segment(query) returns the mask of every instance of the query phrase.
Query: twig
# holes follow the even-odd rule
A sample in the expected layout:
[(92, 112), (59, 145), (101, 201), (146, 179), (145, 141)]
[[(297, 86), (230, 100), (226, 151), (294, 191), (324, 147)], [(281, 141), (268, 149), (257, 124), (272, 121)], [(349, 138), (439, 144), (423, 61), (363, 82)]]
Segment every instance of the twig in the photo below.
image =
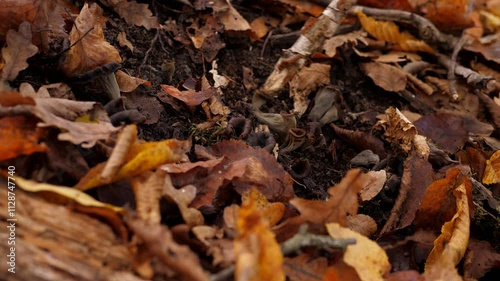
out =
[(29, 115), (33, 114), (33, 107), (35, 106), (29, 105), (16, 105), (12, 107), (5, 107), (0, 105), (0, 118), (6, 116), (14, 116), (25, 115)]
[[(489, 92), (495, 89), (496, 85), (496, 82), (494, 78), (490, 76), (485, 76), (461, 65), (457, 64), (455, 68), (455, 74), (460, 76), (466, 78), (468, 84), (470, 84), (478, 89), (484, 89)], [(446, 56), (438, 53), (437, 58), (439, 63), (449, 69), (451, 66), (451, 60)]]
[(263, 45), (260, 55), (261, 59), (264, 55), (265, 49), (268, 43), (270, 38), (272, 35), (274, 31), (275, 30), (271, 30), (268, 34), (263, 44)]
[(334, 248), (345, 250), (348, 245), (356, 244), (356, 240), (352, 238), (348, 239), (335, 239), (327, 235), (319, 235), (307, 233), (307, 225), (302, 225), (296, 235), (284, 242), (281, 246), (281, 250), (284, 256), (300, 251), (304, 247), (314, 246), (315, 247), (326, 250), (330, 250)]
[(457, 62), (458, 53), (460, 52), (463, 47), (464, 44), (468, 41), (467, 36), (464, 32), (460, 39), (455, 46), (452, 54), (447, 76), (449, 85), (449, 89), (452, 96), (452, 100), (454, 101), (458, 101), (459, 97), (458, 92), (456, 88), (456, 83), (455, 70)]
[(380, 20), (393, 21), (401, 22), (409, 24), (417, 28), (420, 36), (423, 40), (428, 42), (437, 43), (444, 48), (448, 50), (452, 50), (459, 40), (456, 37), (442, 33), (427, 19), (419, 15), (405, 11), (385, 9), (379, 9), (360, 6), (354, 6), (349, 12), (349, 14), (355, 14), (357, 11)]
[(145, 64), (148, 59), (149, 56), (155, 45), (157, 40), (158, 40), (160, 34), (160, 30), (158, 28), (155, 36), (152, 40), (150, 44), (150, 48), (146, 51), (144, 58), (141, 64), (138, 69), (138, 73), (140, 73), (142, 68)]
[[(302, 248), (311, 246), (319, 248), (326, 250), (330, 250), (334, 248), (345, 250), (347, 246), (356, 243), (356, 239), (335, 239), (329, 236), (325, 235), (319, 235), (311, 234), (307, 233), (307, 225), (302, 225), (299, 229), (298, 233), (288, 240), (284, 242), (281, 246), (281, 250), (283, 257), (299, 251)], [(222, 281), (227, 279), (234, 274), (235, 268), (234, 264), (233, 265), (219, 272), (214, 274), (210, 277), (210, 281)]]

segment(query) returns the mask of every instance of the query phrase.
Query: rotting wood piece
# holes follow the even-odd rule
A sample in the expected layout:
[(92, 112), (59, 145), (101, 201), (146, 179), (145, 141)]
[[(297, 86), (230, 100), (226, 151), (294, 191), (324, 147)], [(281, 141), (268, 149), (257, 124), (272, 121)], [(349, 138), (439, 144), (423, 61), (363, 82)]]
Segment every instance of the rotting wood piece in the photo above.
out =
[[(50, 203), (34, 195), (15, 189), (15, 207), (15, 245), (8, 245), (7, 241), (10, 234), (7, 227), (9, 224), (7, 210), (7, 191), (0, 192), (0, 215), (1, 219), (0, 246), (2, 256), (0, 264), (0, 280), (20, 281), (29, 280), (48, 280), (52, 281), (85, 280), (120, 280), (133, 281), (142, 280), (134, 275), (130, 267), (132, 255), (125, 241), (120, 240), (108, 225), (98, 220), (83, 214), (74, 212), (63, 206)], [(11, 247), (15, 247), (15, 273), (11, 273), (7, 270), (9, 266), (4, 260)], [(5, 187), (7, 183), (4, 179), (0, 178), (1, 185)]]

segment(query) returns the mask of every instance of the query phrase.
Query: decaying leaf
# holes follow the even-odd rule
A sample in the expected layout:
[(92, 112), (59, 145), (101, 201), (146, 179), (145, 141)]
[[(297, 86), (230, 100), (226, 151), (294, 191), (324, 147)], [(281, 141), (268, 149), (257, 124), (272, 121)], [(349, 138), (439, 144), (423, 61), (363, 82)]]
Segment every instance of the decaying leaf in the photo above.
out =
[(306, 111), (309, 104), (308, 95), (313, 91), (320, 85), (328, 84), (330, 81), (330, 65), (316, 63), (312, 63), (309, 67), (305, 67), (300, 70), (294, 77), (290, 82), (290, 95), (294, 100), (294, 112), (300, 116)]
[(274, 235), (269, 228), (269, 223), (262, 216), (257, 206), (257, 193), (250, 192), (248, 199), (242, 203), (242, 205), (238, 212), (238, 217), (236, 227), (238, 234), (234, 241), (234, 248), (236, 259), (236, 265), (235, 280), (242, 281), (254, 281), (263, 280), (278, 281), (285, 280), (283, 268), (283, 257), (279, 245), (276, 241)]
[(285, 257), (284, 266), (284, 271), (287, 277), (292, 281), (315, 281), (320, 280), (325, 274), (328, 267), (328, 260), (323, 257), (313, 258), (309, 255), (304, 253), (294, 257)]
[(431, 184), (434, 179), (434, 173), (431, 164), (419, 156), (412, 154), (404, 161), (404, 169), (399, 192), (389, 217), (382, 229), (380, 235), (409, 226), (413, 221), (422, 199), (429, 184)]
[(383, 276), (389, 272), (391, 266), (388, 258), (385, 252), (377, 243), (358, 233), (342, 226), (337, 223), (328, 223), (326, 226), (328, 232), (332, 238), (337, 239), (356, 238), (356, 243), (352, 245), (348, 245), (343, 257), (344, 262), (354, 268), (362, 281), (375, 280), (384, 280)]
[(367, 180), (363, 186), (360, 191), (360, 198), (362, 201), (366, 201), (370, 200), (376, 196), (382, 189), (384, 185), (387, 178), (387, 175), (385, 170), (382, 170), (378, 171), (370, 171), (366, 174)]
[(134, 52), (134, 47), (132, 43), (127, 39), (127, 37), (126, 33), (122, 31), (118, 34), (116, 39), (118, 43), (119, 43), (121, 47), (127, 47), (132, 52)]
[(143, 85), (149, 87), (151, 87), (151, 82), (150, 82), (146, 80), (131, 76), (124, 72), (120, 70), (119, 70), (114, 74), (116, 75), (116, 79), (121, 92), (131, 92), (135, 90), (139, 85)]
[(375, 137), (368, 133), (359, 131), (354, 131), (346, 129), (341, 128), (332, 123), (330, 126), (340, 138), (356, 148), (357, 150), (361, 151), (366, 150), (370, 150), (374, 153), (378, 155), (381, 159), (385, 158), (387, 154), (384, 148), (384, 144), (379, 138)]
[(226, 30), (239, 31), (243, 31), (250, 30), (250, 25), (231, 4), (229, 0), (218, 0), (217, 2), (218, 6), (214, 10), (216, 14), (224, 26)]
[(482, 178), (482, 183), (486, 184), (490, 184), (499, 183), (500, 181), (500, 150), (497, 150), (486, 162), (486, 167), (484, 172), (484, 176)]
[(191, 227), (204, 224), (204, 219), (200, 211), (194, 208), (187, 207), (193, 201), (196, 196), (197, 190), (195, 186), (191, 185), (187, 185), (177, 190), (173, 185), (170, 177), (167, 173), (163, 178), (164, 179), (163, 190), (163, 196), (176, 203), (185, 222)]
[(377, 230), (377, 224), (373, 218), (367, 215), (363, 214), (355, 214), (357, 215), (347, 217), (347, 227), (352, 230), (357, 232), (367, 237), (369, 237), (374, 234)]
[(323, 45), (323, 48), (327, 56), (334, 57), (337, 51), (337, 48), (345, 44), (352, 43), (350, 44), (357, 45), (358, 42), (362, 42), (366, 45), (368, 45), (365, 39), (367, 35), (365, 31), (360, 30), (344, 34), (335, 36), (325, 41)]
[(0, 161), (14, 158), (23, 155), (29, 155), (36, 152), (43, 152), (47, 150), (46, 144), (38, 143), (43, 134), (41, 130), (37, 129), (37, 124), (38, 120), (32, 116), (14, 116), (12, 117), (8, 116), (6, 117), (0, 118), (0, 143), (2, 144), (0, 147)]
[(117, 50), (109, 43), (105, 40), (102, 25), (106, 20), (103, 16), (103, 11), (96, 3), (89, 6), (86, 2), (79, 15), (75, 20), (75, 25), (70, 32), (69, 39), (70, 43), (73, 47), (68, 51), (62, 66), (62, 70), (66, 76), (73, 77), (94, 69), (108, 63), (115, 62), (121, 62), (121, 58)]
[(453, 216), (457, 213), (457, 207), (456, 190), (459, 186), (463, 186), (463, 191), (468, 198), (466, 198), (469, 205), (468, 208), (467, 213), (473, 213), (472, 192), (472, 185), (467, 176), (463, 175), (458, 167), (455, 167), (448, 170), (444, 179), (437, 180), (428, 186), (422, 199), (414, 222), (415, 226), (422, 228), (430, 228), (438, 231), (444, 223), (451, 220)]
[(334, 222), (343, 226), (347, 226), (347, 216), (357, 214), (358, 206), (358, 193), (365, 184), (368, 179), (362, 172), (360, 169), (351, 169), (345, 176), (340, 183), (328, 189), (330, 197), (327, 201), (322, 201), (308, 200), (300, 198), (295, 198), (289, 201), (299, 210), (302, 220), (318, 225), (322, 225), (326, 223)]
[(198, 91), (191, 90), (181, 91), (176, 88), (176, 87), (168, 85), (161, 85), (162, 89), (167, 93), (173, 97), (184, 102), (187, 106), (193, 107), (199, 105), (204, 101), (209, 99), (215, 94), (216, 90), (215, 88), (210, 88), (206, 90)]
[(95, 207), (108, 209), (120, 214), (124, 212), (123, 208), (118, 207), (95, 200), (92, 196), (88, 195), (81, 191), (68, 187), (62, 186), (58, 186), (44, 183), (40, 183), (33, 181), (24, 179), (20, 177), (16, 177), (16, 183), (18, 187), (29, 192), (40, 192), (47, 200), (60, 203), (70, 203), (75, 202), (83, 206), (90, 207)]
[(379, 124), (383, 127), (385, 131), (384, 135), (388, 137), (390, 141), (394, 143), (398, 143), (405, 152), (409, 152), (413, 146), (414, 136), (418, 134), (417, 130), (413, 124), (396, 108), (391, 107), (386, 110), (387, 120), (379, 121)]
[(463, 147), (468, 138), (469, 132), (464, 126), (463, 120), (453, 115), (440, 112), (438, 113), (424, 116), (415, 122), (414, 124), (420, 134), (429, 138), (440, 147), (453, 154)]
[(38, 53), (38, 48), (32, 44), (32, 38), (31, 25), (27, 22), (23, 22), (19, 27), (19, 31), (17, 32), (11, 29), (7, 32), (6, 41), (7, 46), (2, 49), (2, 56), (5, 63), (3, 66), (1, 74), (1, 78), (11, 81), (15, 79), (20, 72), (28, 67), (27, 59)]
[(470, 231), (470, 219), (468, 195), (466, 189), (465, 184), (461, 184), (453, 190), (456, 201), (456, 213), (451, 220), (445, 223), (442, 228), (441, 234), (434, 242), (434, 247), (428, 257), (426, 262), (424, 276), (436, 276), (439, 272), (448, 271), (456, 271), (455, 267), (460, 261), (464, 255), (469, 241)]
[(131, 181), (132, 190), (134, 191), (134, 195), (136, 206), (137, 217), (146, 222), (157, 224), (161, 222), (160, 205), (160, 199), (162, 195), (164, 180), (164, 172), (159, 171), (153, 172), (147, 171), (134, 178)]
[(401, 91), (405, 89), (407, 84), (407, 75), (404, 70), (388, 64), (378, 62), (362, 63), (360, 67), (366, 75), (368, 75), (374, 82), (378, 86), (382, 88), (387, 91), (396, 92)]
[(270, 203), (265, 196), (256, 189), (252, 189), (245, 191), (242, 195), (242, 202), (248, 201), (251, 196), (255, 200), (257, 207), (260, 211), (262, 218), (268, 220), (269, 226), (273, 226), (277, 224), (281, 220), (283, 216), (285, 211), (285, 207), (282, 202), (278, 202)]
[(187, 246), (176, 243), (173, 238), (171, 233), (166, 226), (156, 223), (149, 223), (143, 220), (128, 218), (126, 221), (129, 227), (142, 241), (146, 246), (148, 250), (148, 259), (155, 257), (170, 270), (177, 274), (182, 280), (203, 281), (207, 281), (210, 279), (201, 266), (198, 256), (190, 250)]
[(148, 4), (138, 3), (134, 0), (106, 0), (111, 6), (127, 23), (145, 27), (148, 30), (152, 28), (159, 28), (160, 26), (157, 19), (148, 8)]

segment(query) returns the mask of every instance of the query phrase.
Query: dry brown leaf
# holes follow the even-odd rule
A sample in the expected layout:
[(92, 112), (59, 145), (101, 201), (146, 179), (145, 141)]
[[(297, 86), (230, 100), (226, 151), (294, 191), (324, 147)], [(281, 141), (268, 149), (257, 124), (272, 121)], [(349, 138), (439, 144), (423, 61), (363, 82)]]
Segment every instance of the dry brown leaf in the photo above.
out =
[(368, 179), (362, 172), (360, 169), (353, 169), (348, 171), (340, 183), (328, 189), (330, 197), (327, 201), (308, 200), (300, 198), (295, 198), (289, 201), (293, 205), (299, 210), (301, 218), (305, 221), (318, 225), (322, 225), (326, 223), (335, 222), (343, 226), (347, 226), (347, 216), (357, 214), (358, 206), (358, 193), (365, 184)]
[(164, 182), (164, 172), (157, 170), (159, 171), (153, 172), (147, 171), (135, 177), (131, 180), (131, 184), (136, 204), (137, 217), (145, 222), (155, 224), (159, 224), (161, 220), (160, 205), (160, 200), (162, 193)]
[(244, 192), (241, 199), (243, 203), (251, 197), (254, 199), (263, 219), (267, 219), (269, 226), (273, 226), (277, 224), (281, 220), (283, 216), (285, 211), (285, 207), (283, 203), (279, 202), (270, 203), (265, 196), (256, 189), (251, 189)]
[(404, 151), (408, 152), (412, 149), (414, 137), (418, 134), (415, 127), (397, 108), (389, 107), (385, 112), (387, 116), (387, 121), (379, 121), (379, 124), (385, 129), (384, 135), (393, 143), (399, 144)]
[(437, 271), (446, 270), (450, 268), (455, 270), (455, 267), (460, 261), (464, 255), (469, 241), (470, 231), (470, 225), (469, 200), (468, 191), (466, 191), (466, 186), (462, 183), (453, 190), (456, 202), (456, 213), (451, 220), (445, 223), (442, 228), (442, 233), (434, 242), (434, 247), (428, 257), (426, 262), (424, 275), (428, 275), (432, 268)]
[(314, 63), (307, 67), (303, 67), (294, 77), (289, 83), (290, 87), (290, 95), (294, 100), (294, 112), (300, 116), (305, 113), (308, 107), (309, 103), (308, 95), (313, 91), (317, 89), (318, 86), (330, 83), (330, 65), (324, 64)]
[(127, 153), (132, 145), (136, 142), (137, 128), (135, 124), (127, 126), (122, 130), (117, 139), (115, 146), (104, 167), (100, 176), (104, 179), (107, 180), (117, 173), (121, 167), (125, 164), (126, 160)]
[(428, 53), (433, 54), (434, 50), (428, 45), (423, 41), (415, 39), (412, 35), (406, 32), (400, 32), (398, 27), (395, 23), (386, 21), (379, 21), (360, 12), (357, 13), (357, 14), (363, 28), (371, 35), (377, 39), (385, 41), (389, 43), (395, 44), (395, 48), (404, 51), (411, 51), (415, 52), (419, 51)]
[(134, 47), (132, 43), (127, 39), (127, 35), (125, 32), (121, 31), (117, 36), (117, 38), (116, 39), (120, 46), (130, 48), (128, 49), (132, 52), (134, 52)]
[(285, 257), (284, 266), (284, 271), (287, 277), (292, 281), (314, 281), (321, 280), (322, 276), (324, 276), (328, 266), (328, 261), (326, 258), (322, 257), (313, 258), (308, 254), (303, 253), (295, 257)]
[(323, 6), (310, 1), (304, 0), (280, 0), (278, 1), (286, 4), (289, 5), (295, 9), (295, 13), (297, 14), (302, 13), (307, 13), (315, 17), (316, 17), (320, 16), (323, 12), (324, 11), (324, 7)]
[(191, 227), (204, 224), (204, 218), (199, 210), (187, 206), (193, 201), (196, 196), (197, 190), (195, 186), (191, 185), (187, 185), (181, 188), (177, 189), (172, 185), (171, 177), (166, 173), (163, 178), (164, 178), (163, 191), (163, 195), (171, 201), (175, 202), (180, 211), (183, 218), (187, 225)]
[(167, 93), (173, 97), (184, 102), (187, 106), (193, 107), (199, 105), (204, 101), (209, 99), (215, 94), (216, 90), (215, 88), (210, 88), (206, 90), (202, 90), (197, 92), (193, 90), (180, 91), (176, 87), (168, 85), (161, 85), (162, 89)]
[(415, 126), (418, 130), (419, 134), (424, 136), (430, 139), (441, 148), (445, 149), (448, 153), (454, 153), (462, 149), (462, 148), (469, 137), (469, 132), (465, 127), (462, 119), (454, 115), (442, 112), (438, 112), (438, 113), (426, 115), (421, 118), (414, 123)]
[(75, 25), (70, 32), (69, 39), (70, 43), (73, 47), (68, 51), (62, 66), (62, 70), (66, 76), (73, 77), (91, 70), (111, 62), (121, 62), (121, 58), (117, 50), (109, 43), (105, 40), (102, 25), (106, 20), (103, 16), (103, 10), (96, 4), (89, 5), (86, 3), (78, 16), (75, 20)]
[(331, 123), (330, 126), (334, 131), (338, 137), (347, 142), (355, 148), (360, 151), (366, 150), (370, 150), (374, 153), (378, 155), (381, 159), (385, 158), (387, 154), (384, 148), (384, 143), (380, 139), (373, 136), (371, 134), (359, 131), (355, 131), (339, 128), (335, 124)]
[(376, 196), (382, 189), (386, 181), (387, 177), (386, 171), (385, 170), (381, 170), (379, 171), (370, 171), (366, 174), (367, 180), (363, 186), (362, 187), (360, 193), (360, 198), (362, 201), (366, 201), (370, 200)]
[(352, 230), (357, 232), (367, 237), (369, 237), (374, 234), (377, 230), (377, 224), (373, 218), (367, 215), (363, 214), (358, 214), (356, 215), (347, 217), (347, 227)]
[(234, 248), (236, 259), (235, 281), (257, 281), (261, 280), (278, 281), (284, 281), (285, 277), (283, 269), (283, 255), (272, 231), (270, 231), (268, 221), (263, 218), (261, 213), (258, 208), (258, 202), (257, 193), (250, 192), (250, 196), (242, 204), (238, 212), (238, 217), (236, 227), (238, 234), (234, 241)]
[(396, 92), (402, 91), (406, 88), (407, 82), (407, 75), (404, 70), (388, 64), (377, 62), (372, 62), (368, 63), (364, 63), (360, 64), (360, 67), (363, 72), (371, 78), (376, 85), (387, 91)]
[(404, 169), (398, 196), (392, 209), (389, 217), (381, 231), (380, 235), (409, 226), (413, 221), (422, 199), (429, 184), (431, 184), (434, 179), (434, 175), (432, 165), (419, 156), (412, 154), (404, 161)]
[(238, 31), (245, 31), (251, 29), (250, 25), (239, 13), (231, 4), (228, 0), (219, 0), (215, 2), (217, 2), (218, 6), (216, 10), (216, 14), (225, 28), (225, 30)]
[(335, 239), (347, 239), (352, 238), (356, 239), (356, 243), (352, 245), (348, 245), (345, 251), (343, 258), (344, 262), (354, 268), (362, 281), (383, 281), (385, 274), (389, 273), (391, 265), (385, 252), (377, 243), (358, 233), (342, 226), (337, 223), (327, 223), (326, 227), (330, 236)]
[(147, 248), (148, 251), (147, 256), (148, 260), (153, 257), (155, 257), (170, 270), (177, 274), (181, 280), (202, 281), (208, 281), (209, 279), (208, 275), (201, 266), (198, 256), (194, 253), (186, 245), (181, 245), (174, 241), (172, 234), (165, 225), (149, 223), (143, 220), (128, 218), (126, 222), (130, 229), (140, 238)]
[[(107, 115), (103, 108), (99, 103), (91, 102), (83, 102), (52, 98), (48, 99), (42, 98), (37, 98), (33, 113), (35, 115), (43, 121), (38, 126), (50, 126), (59, 128), (64, 131), (59, 134), (58, 139), (70, 142), (74, 144), (81, 145), (88, 148), (94, 146), (97, 141), (106, 139), (112, 134), (120, 130), (111, 124)], [(75, 119), (86, 114), (96, 117), (93, 123), (75, 122)]]
[(27, 22), (23, 22), (19, 27), (19, 31), (12, 30), (12, 29), (7, 32), (6, 41), (7, 46), (2, 49), (2, 56), (5, 63), (2, 69), (1, 78), (11, 81), (15, 79), (20, 72), (28, 67), (27, 59), (38, 53), (38, 48), (32, 44), (32, 38), (31, 25)]
[(145, 27), (148, 30), (152, 28), (156, 29), (160, 27), (158, 20), (152, 13), (149, 9), (147, 4), (142, 3), (138, 3), (134, 0), (106, 0), (111, 6), (128, 24), (132, 24)]
[(361, 42), (368, 46), (368, 44), (365, 39), (367, 35), (365, 31), (360, 30), (352, 32), (346, 34), (340, 35), (335, 36), (325, 41), (322, 48), (327, 56), (332, 57), (336, 56), (337, 48), (345, 44), (349, 43), (356, 46), (358, 42)]
[(486, 161), (486, 166), (483, 177), (482, 178), (482, 183), (485, 184), (492, 184), (499, 183), (500, 181), (500, 150), (497, 150), (496, 152), (492, 154), (490, 158)]
[(143, 85), (147, 87), (151, 87), (151, 83), (149, 81), (139, 78), (131, 76), (121, 70), (119, 70), (114, 74), (116, 75), (116, 79), (121, 92), (125, 92), (125, 93), (134, 91), (138, 86)]

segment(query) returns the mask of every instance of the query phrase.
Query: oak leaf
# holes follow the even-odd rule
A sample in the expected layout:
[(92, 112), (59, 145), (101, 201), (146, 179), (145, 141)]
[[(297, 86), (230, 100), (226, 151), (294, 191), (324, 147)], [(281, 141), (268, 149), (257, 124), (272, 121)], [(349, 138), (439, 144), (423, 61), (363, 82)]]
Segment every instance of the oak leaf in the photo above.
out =
[(73, 77), (91, 70), (111, 62), (121, 62), (121, 58), (117, 50), (109, 43), (105, 39), (102, 25), (106, 20), (103, 15), (103, 11), (96, 3), (89, 6), (86, 2), (75, 21), (75, 25), (72, 29), (69, 36), (70, 46), (72, 46), (68, 52), (62, 66), (62, 70), (66, 76)]
[(127, 23), (145, 27), (148, 30), (152, 28), (155, 29), (160, 27), (158, 20), (152, 13), (148, 8), (148, 4), (138, 3), (134, 0), (106, 0), (111, 6)]
[(32, 40), (31, 25), (27, 22), (23, 22), (19, 27), (19, 31), (11, 30), (7, 31), (6, 42), (7, 46), (2, 49), (2, 56), (5, 62), (2, 69), (1, 78), (11, 81), (15, 79), (21, 71), (28, 67), (27, 59), (38, 53), (38, 48), (32, 44)]

